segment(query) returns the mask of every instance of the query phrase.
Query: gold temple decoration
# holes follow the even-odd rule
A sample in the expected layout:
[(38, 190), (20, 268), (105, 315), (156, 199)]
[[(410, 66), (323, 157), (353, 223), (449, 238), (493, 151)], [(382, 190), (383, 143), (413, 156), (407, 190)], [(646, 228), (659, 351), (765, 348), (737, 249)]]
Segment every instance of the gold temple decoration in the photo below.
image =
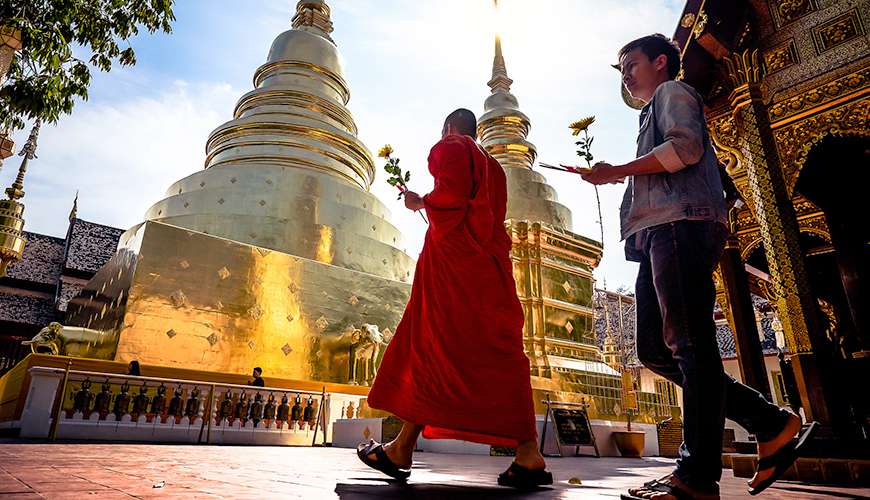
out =
[(77, 218), (78, 202), (79, 192), (77, 189), (76, 193), (71, 210), (68, 216), (68, 220), (71, 222), (75, 219)]
[(20, 260), (26, 244), (26, 239), (23, 233), (24, 221), (23, 217), (24, 205), (18, 201), (25, 195), (24, 188), (24, 179), (29, 161), (36, 158), (37, 139), (41, 123), (37, 121), (34, 125), (28, 139), (19, 155), (23, 157), (17, 177), (10, 187), (5, 190), (8, 199), (0, 201), (0, 277), (5, 276), (8, 265)]
[(694, 25), (696, 17), (695, 13), (691, 12), (687, 12), (682, 18), (680, 22), (680, 26), (686, 29), (690, 28)]
[(766, 51), (763, 56), (765, 68), (770, 73), (781, 70), (799, 63), (799, 59), (796, 47), (793, 39), (789, 39), (784, 42)]
[(821, 54), (857, 38), (864, 34), (864, 29), (857, 8), (855, 8), (836, 18), (820, 26), (813, 28), (812, 32), (815, 45), (818, 53)]
[(756, 84), (761, 82), (763, 68), (759, 62), (759, 55), (757, 49), (748, 49), (740, 53), (737, 53), (729, 57), (723, 58), (727, 71), (727, 73), (735, 89), (740, 88), (749, 84)]
[(816, 327), (818, 323), (798, 240), (799, 231), (795, 212), (789, 196), (778, 154), (769, 154), (777, 149), (759, 87), (762, 74), (757, 50), (748, 50), (726, 61), (729, 76), (736, 87), (730, 98), (735, 122), (742, 132), (738, 141), (746, 167), (749, 187), (753, 195), (751, 199), (755, 206), (754, 212), (760, 224), (774, 291), (776, 308), (780, 311), (789, 311), (781, 319), (788, 349), (794, 353), (809, 352), (813, 350), (810, 334)]
[(796, 20), (816, 10), (815, 0), (777, 0), (771, 3), (772, 10), (776, 13), (780, 24), (785, 24)]
[(356, 123), (346, 106), (351, 92), (344, 79), (340, 54), (330, 35), (333, 29), (328, 5), (324, 1), (299, 0), (290, 29), (275, 38), (265, 63), (254, 72), (254, 88), (239, 99), (232, 119), (213, 130), (206, 143), (205, 168), (170, 185), (164, 198), (148, 210), (146, 220), (121, 236), (118, 251), (69, 305), (67, 323), (105, 331), (105, 341), (94, 349), (93, 357), (244, 374), (261, 365), (268, 375), (298, 380), (361, 385), (369, 384), (372, 373), (351, 367), (352, 333), (367, 324), (384, 331), (395, 331), (409, 294), (414, 260), (401, 250), (402, 234), (389, 221), (389, 210), (368, 190), (375, 177), (374, 157), (357, 136)]

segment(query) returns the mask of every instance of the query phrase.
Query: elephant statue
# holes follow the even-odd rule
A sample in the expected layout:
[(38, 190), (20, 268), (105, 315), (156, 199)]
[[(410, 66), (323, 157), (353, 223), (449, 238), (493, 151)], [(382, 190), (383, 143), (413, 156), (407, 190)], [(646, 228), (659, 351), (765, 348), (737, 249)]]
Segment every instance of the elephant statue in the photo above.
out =
[(30, 341), (22, 341), (22, 345), (29, 345), (34, 354), (44, 354), (74, 356), (104, 359), (113, 359), (118, 337), (114, 335), (105, 333), (101, 331), (80, 327), (65, 326), (57, 322), (52, 322), (43, 328)]

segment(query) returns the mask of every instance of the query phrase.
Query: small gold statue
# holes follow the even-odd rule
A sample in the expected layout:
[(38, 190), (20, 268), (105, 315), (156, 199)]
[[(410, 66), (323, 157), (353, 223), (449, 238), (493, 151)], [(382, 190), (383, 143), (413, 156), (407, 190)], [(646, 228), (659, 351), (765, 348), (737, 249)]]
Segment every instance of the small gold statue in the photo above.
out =
[[(368, 385), (374, 380), (377, 370), (377, 360), (391, 339), (391, 335), (380, 332), (378, 326), (364, 323), (360, 329), (354, 329), (351, 336), (349, 368), (349, 383), (353, 384)], [(359, 373), (361, 367), (362, 373)]]
[(63, 327), (59, 322), (52, 322), (41, 330), (29, 341), (22, 341), (21, 345), (29, 345), (34, 354), (45, 353), (53, 355), (60, 355), (64, 346), (64, 339), (60, 334)]
[(73, 356), (103, 359), (112, 359), (115, 347), (117, 336), (107, 334), (98, 330), (80, 327), (65, 326), (58, 322), (52, 322), (43, 328), (29, 341), (22, 341), (22, 345), (29, 345), (33, 354), (43, 354)]

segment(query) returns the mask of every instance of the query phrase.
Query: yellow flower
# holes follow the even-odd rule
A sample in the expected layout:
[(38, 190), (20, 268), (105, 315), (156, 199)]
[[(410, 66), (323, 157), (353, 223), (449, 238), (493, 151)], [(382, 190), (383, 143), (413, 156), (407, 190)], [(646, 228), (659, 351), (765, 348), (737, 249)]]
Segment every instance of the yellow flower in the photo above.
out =
[(384, 146), (378, 151), (378, 157), (381, 158), (386, 158), (388, 159), (393, 152), (393, 149), (391, 145), (388, 144)]
[(576, 136), (588, 128), (595, 120), (595, 116), (589, 116), (573, 123), (569, 125), (569, 128), (573, 130), (572, 135)]

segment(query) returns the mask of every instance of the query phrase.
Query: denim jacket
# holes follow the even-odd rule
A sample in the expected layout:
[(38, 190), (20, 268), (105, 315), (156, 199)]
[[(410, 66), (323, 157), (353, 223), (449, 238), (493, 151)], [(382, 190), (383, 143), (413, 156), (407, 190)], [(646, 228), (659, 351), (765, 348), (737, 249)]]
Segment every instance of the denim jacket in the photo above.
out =
[(645, 105), (640, 114), (640, 126), (637, 141), (637, 158), (652, 152), (668, 172), (629, 177), (620, 211), (621, 237), (626, 240), (626, 255), (629, 260), (636, 260), (633, 255), (635, 234), (642, 229), (680, 220), (695, 220), (727, 222), (725, 196), (718, 168), (718, 162), (707, 131), (702, 98), (689, 84), (671, 80), (659, 85), (650, 101)]

